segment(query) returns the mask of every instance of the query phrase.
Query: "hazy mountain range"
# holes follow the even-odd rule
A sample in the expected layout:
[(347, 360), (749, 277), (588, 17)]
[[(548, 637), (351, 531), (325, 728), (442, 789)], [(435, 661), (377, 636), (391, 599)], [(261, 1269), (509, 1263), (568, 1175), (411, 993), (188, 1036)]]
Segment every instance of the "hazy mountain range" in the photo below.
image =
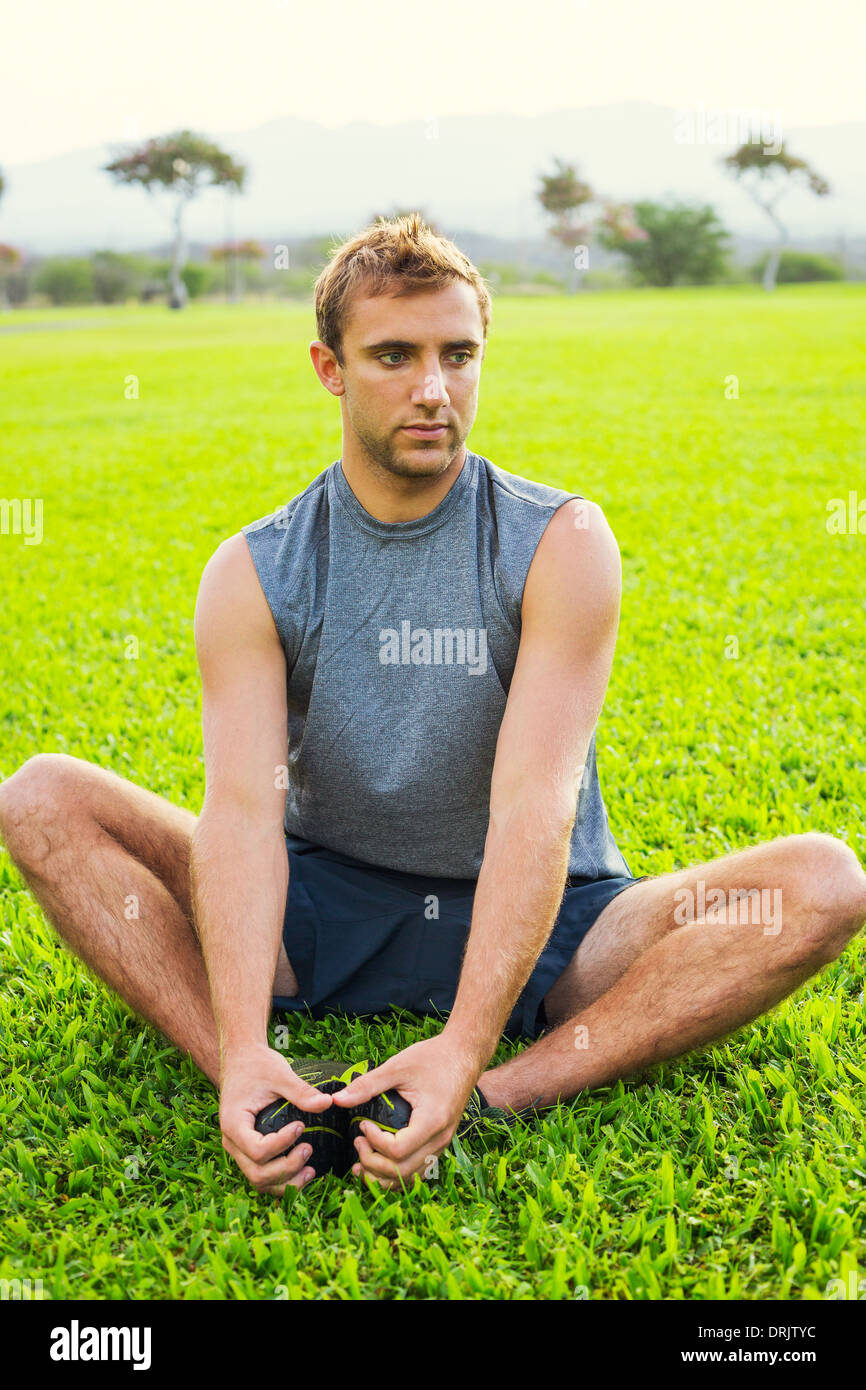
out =
[[(544, 237), (547, 220), (535, 196), (541, 173), (552, 173), (555, 156), (573, 162), (599, 195), (621, 201), (669, 196), (712, 202), (730, 231), (748, 239), (767, 237), (769, 225), (736, 183), (721, 171), (719, 159), (739, 143), (731, 120), (732, 141), (708, 143), (723, 132), (697, 115), (695, 143), (682, 142), (689, 131), (681, 112), (649, 103), (623, 103), (530, 116), (506, 114), (432, 118), (382, 126), (359, 122), (332, 129), (297, 118), (278, 119), (248, 131), (204, 131), (249, 168), (245, 192), (235, 199), (215, 190), (204, 192), (188, 209), (185, 225), (190, 241), (218, 241), (230, 235), (272, 242), (310, 234), (344, 234), (362, 225), (372, 214), (418, 205), (449, 234), (459, 228), (529, 243)], [(0, 238), (34, 254), (111, 247), (129, 251), (167, 241), (171, 198), (117, 185), (100, 168), (127, 140), (28, 164), (10, 164), (0, 156), (8, 186), (0, 207)], [(795, 189), (786, 196), (780, 208), (795, 238), (860, 240), (866, 233), (866, 125), (865, 121), (781, 131), (788, 150), (809, 160), (831, 184), (831, 195), (821, 199)]]

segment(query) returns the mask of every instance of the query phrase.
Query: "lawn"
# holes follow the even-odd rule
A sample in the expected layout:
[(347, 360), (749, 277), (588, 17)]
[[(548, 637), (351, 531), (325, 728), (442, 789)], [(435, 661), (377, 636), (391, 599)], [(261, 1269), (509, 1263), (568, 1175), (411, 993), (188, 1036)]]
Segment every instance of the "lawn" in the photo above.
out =
[[(4, 1200), (0, 1277), (41, 1280), (45, 1297), (100, 1299), (823, 1299), (830, 1279), (866, 1274), (864, 940), (766, 1017), (712, 1048), (585, 1094), (516, 1132), (491, 1127), (443, 1155), (437, 1178), (402, 1196), (327, 1177), (281, 1201), (256, 1196), (221, 1147), (215, 1093), (191, 1065), (62, 949), (8, 857), (0, 848), (0, 1181)], [(496, 302), (471, 447), (507, 470), (581, 492), (603, 505), (621, 546), (625, 587), (618, 650), (596, 746), (611, 825), (634, 874), (663, 872), (781, 835), (813, 828), (843, 837), (866, 863), (863, 643), (866, 535), (829, 533), (827, 502), (866, 490), (863, 456), (864, 286), (658, 291)], [(293, 496), (340, 454), (338, 406), (317, 383), (306, 350), (316, 331), (309, 306), (193, 306), (179, 315), (160, 307), (49, 310), (0, 318), (0, 355), (0, 498), (42, 498), (44, 539), (1, 533), (0, 779), (37, 751), (63, 751), (103, 764), (198, 813), (204, 784), (192, 618), (200, 571), (219, 541)], [(437, 1027), (408, 1017), (391, 1022), (289, 1021), (291, 1051), (380, 1060)]]

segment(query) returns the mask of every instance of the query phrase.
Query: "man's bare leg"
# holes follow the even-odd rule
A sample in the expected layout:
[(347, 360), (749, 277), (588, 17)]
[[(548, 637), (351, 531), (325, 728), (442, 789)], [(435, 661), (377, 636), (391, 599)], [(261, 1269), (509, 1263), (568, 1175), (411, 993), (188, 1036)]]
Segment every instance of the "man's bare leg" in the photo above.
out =
[[(502, 1065), (485, 1073), (479, 1084), (491, 1104), (516, 1109), (536, 1103), (542, 1107), (718, 1040), (770, 1009), (838, 955), (866, 921), (866, 878), (854, 852), (834, 836), (811, 833), (786, 837), (691, 868), (636, 883), (610, 902), (586, 935), (570, 965), (545, 997), (545, 1008), (554, 1030)], [(729, 890), (756, 889), (781, 890), (781, 930), (740, 920), (742, 905), (731, 905)], [(701, 879), (707, 896), (714, 887), (724, 890), (727, 910), (694, 917), (682, 924), (684, 903), (699, 901)], [(682, 889), (692, 890), (692, 899), (683, 898)]]
[[(194, 927), (190, 894), (189, 861), (195, 815), (97, 765), (61, 753), (36, 755), (0, 786), (0, 838), (49, 920), (68, 945), (132, 1007), (186, 1053), (215, 1085), (219, 1075), (219, 1046), (204, 963)], [(297, 983), (282, 946), (273, 990), (288, 997), (297, 993)]]
[[(835, 957), (866, 920), (866, 879), (852, 850), (830, 835), (795, 835), (632, 886), (609, 904), (544, 1002), (556, 1030), (481, 1080), (490, 1103), (518, 1108), (533, 1101), (548, 1104), (718, 1039), (765, 1012)], [(64, 940), (134, 1009), (185, 1051), (215, 1084), (218, 1078), (219, 1052), (205, 969), (193, 925), (189, 880), (189, 850), (196, 816), (106, 770), (67, 755), (39, 755), (0, 786), (0, 837), (46, 914)], [(706, 889), (782, 889), (782, 931), (768, 935), (759, 925), (701, 920), (677, 925), (677, 890), (696, 888), (702, 878)], [(291, 997), (298, 988), (282, 946), (273, 991)]]

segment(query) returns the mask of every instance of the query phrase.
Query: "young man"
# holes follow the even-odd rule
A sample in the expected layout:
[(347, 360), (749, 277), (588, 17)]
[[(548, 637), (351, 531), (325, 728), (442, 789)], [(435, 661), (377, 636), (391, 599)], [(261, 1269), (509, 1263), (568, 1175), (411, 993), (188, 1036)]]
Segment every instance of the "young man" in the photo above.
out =
[[(828, 834), (793, 835), (666, 875), (634, 879), (609, 830), (595, 762), (595, 729), (611, 670), (621, 596), (618, 546), (597, 504), (505, 471), (464, 446), (475, 417), (491, 302), (476, 270), (457, 248), (412, 217), (370, 227), (338, 249), (316, 284), (317, 341), (309, 349), (319, 381), (341, 403), (343, 454), (285, 506), (223, 542), (203, 570), (194, 629), (202, 680), (206, 794), (199, 818), (100, 768), (64, 755), (37, 755), (0, 787), (0, 824), (7, 848), (63, 938), (137, 1011), (168, 1035), (220, 1088), (223, 1143), (258, 1190), (279, 1193), (314, 1177), (297, 1127), (264, 1136), (253, 1129), (256, 1113), (279, 1096), (310, 1112), (355, 1104), (395, 1087), (413, 1106), (409, 1127), (392, 1135), (368, 1123), (355, 1166), (388, 1186), (410, 1181), (451, 1141), (476, 1082), (492, 1107), (544, 1105), (706, 1044), (762, 1014), (838, 955), (866, 919), (866, 878), (852, 849)], [(309, 1086), (266, 1041), (271, 1003), (287, 1008), (368, 1013), (392, 1006), (448, 1015), (443, 1027), (330, 1097)], [(533, 1044), (494, 1070), (487, 1066), (503, 1031)], [(139, 921), (123, 916), (130, 893), (139, 898)]]

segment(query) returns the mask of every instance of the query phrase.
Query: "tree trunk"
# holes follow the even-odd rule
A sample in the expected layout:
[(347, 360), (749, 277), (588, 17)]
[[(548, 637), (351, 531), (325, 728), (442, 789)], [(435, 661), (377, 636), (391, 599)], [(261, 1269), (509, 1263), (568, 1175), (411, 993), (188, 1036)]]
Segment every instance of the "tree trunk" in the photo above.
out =
[(188, 294), (185, 283), (181, 277), (181, 272), (186, 262), (186, 248), (183, 235), (182, 220), (184, 200), (179, 197), (174, 216), (175, 233), (171, 274), (171, 289), (170, 308), (175, 309), (182, 309), (188, 301)]
[(763, 287), (765, 291), (771, 291), (775, 288), (776, 278), (783, 248), (784, 242), (780, 240), (770, 251), (764, 273), (763, 280)]
[(767, 212), (777, 229), (778, 237), (776, 245), (770, 250), (763, 278), (763, 287), (765, 291), (772, 291), (775, 287), (777, 274), (782, 252), (788, 239), (787, 230), (778, 217), (770, 208), (766, 208)]

